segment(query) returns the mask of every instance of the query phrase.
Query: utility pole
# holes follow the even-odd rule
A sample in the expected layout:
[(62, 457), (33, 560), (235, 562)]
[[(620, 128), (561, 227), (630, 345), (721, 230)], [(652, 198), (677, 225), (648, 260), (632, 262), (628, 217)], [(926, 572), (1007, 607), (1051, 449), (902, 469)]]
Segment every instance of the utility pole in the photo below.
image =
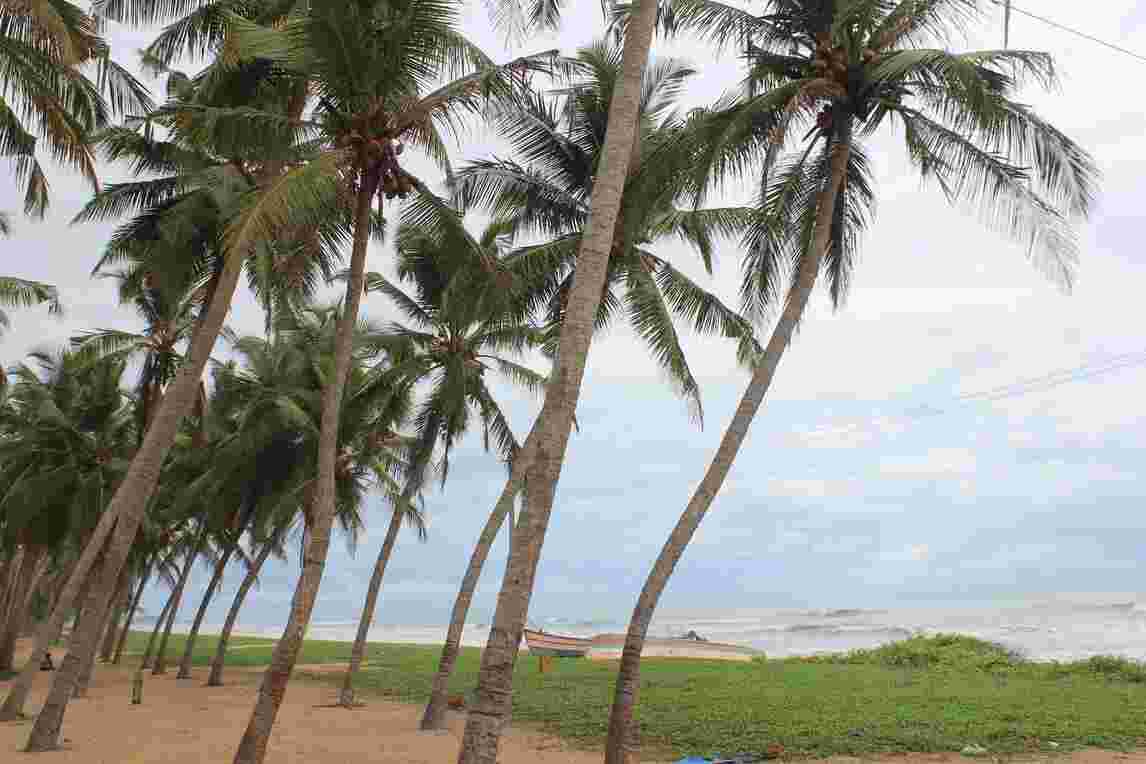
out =
[(1003, 0), (1004, 10), (1004, 49), (1009, 48), (1009, 27), (1010, 25), (1012, 0)]

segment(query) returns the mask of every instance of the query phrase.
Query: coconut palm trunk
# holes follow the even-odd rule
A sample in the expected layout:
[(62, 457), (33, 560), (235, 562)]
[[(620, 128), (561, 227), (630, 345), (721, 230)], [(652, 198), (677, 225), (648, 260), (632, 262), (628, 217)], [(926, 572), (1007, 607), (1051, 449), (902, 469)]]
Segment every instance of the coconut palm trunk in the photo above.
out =
[(175, 600), (175, 592), (173, 588), (162, 609), (153, 628), (144, 652), (141, 659), (140, 670), (146, 670), (151, 668), (154, 651), (156, 645), (160, 634), (163, 629)]
[(510, 548), (512, 553), (512, 510), (526, 466), (523, 458), (533, 436), (532, 432), (515, 462), (512, 477), (504, 488), (480, 535), (473, 551), (452, 610), (450, 623), (437, 670), (433, 680), (430, 698), (419, 727), (424, 730), (441, 729), (445, 727), (448, 687), (460, 649), (461, 640), (472, 599), (486, 559), (507, 516), (511, 517), (509, 525)]
[(237, 535), (235, 540), (229, 544), (216, 564), (211, 580), (201, 601), (185, 643), (184, 650), (177, 675), (179, 679), (189, 678), (193, 651), (196, 640), (208, 607), (220, 585), (225, 568), (238, 545)]
[[(74, 697), (79, 698), (85, 697), (93, 674), (96, 657), (96, 652), (93, 650), (80, 671), (74, 690)], [(113, 608), (109, 606), (102, 613), (97, 611), (93, 616), (100, 619), (100, 634), (107, 633), (109, 626), (108, 622), (111, 618)], [(117, 591), (121, 591), (129, 583), (130, 573), (129, 567), (125, 565), (120, 573), (120, 580), (117, 587)]]
[(265, 673), (251, 717), (234, 757), (235, 764), (260, 764), (264, 759), (270, 734), (294, 667), (320, 586), (328, 551), (335, 506), (335, 470), (340, 408), (351, 359), (352, 343), (364, 284), (365, 266), (370, 233), (372, 203), (380, 182), (379, 170), (371, 168), (360, 171), (355, 205), (353, 250), (344, 306), (336, 337), (334, 374), (323, 390), (321, 422), (318, 452), (317, 489), (314, 502), (310, 509), (308, 541), (303, 552), (302, 568), (293, 598), (288, 622), (273, 654), (271, 663)]
[(28, 609), (37, 586), (48, 561), (48, 557), (44, 550), (36, 549), (27, 549), (20, 557), (18, 569), (6, 605), (5, 619), (0, 632), (0, 671), (12, 671), (14, 664), (14, 657), (16, 642), (26, 624)]
[(3, 588), (0, 592), (0, 618), (5, 619), (1, 622), (5, 627), (8, 622), (9, 610), (13, 600), (13, 596), (20, 581), (23, 561), (27, 547), (20, 545), (4, 563), (2, 573)]
[(516, 539), (504, 577), (487, 646), (483, 653), (474, 705), (468, 714), (458, 764), (496, 764), (499, 736), (510, 713), (513, 669), (532, 593), (533, 582), (573, 421), (597, 313), (606, 281), (608, 262), (637, 130), (643, 81), (657, 18), (657, 0), (640, 0), (627, 26), (622, 58), (622, 73), (609, 110), (609, 121), (601, 161), (590, 202), (590, 217), (585, 228), (559, 340), (559, 347), (544, 405), (537, 421), (538, 443), (526, 486), (526, 508), (515, 530)]
[(206, 539), (207, 531), (205, 522), (196, 539), (194, 547), (189, 551), (172, 596), (173, 604), (168, 613), (166, 623), (156, 651), (155, 662), (152, 669), (152, 675), (162, 675), (166, 673), (166, 665), (167, 647), (175, 619), (181, 606), (182, 597), (194, 563), (202, 550)]
[(105, 663), (110, 662), (116, 645), (119, 632), (119, 626), (126, 613), (132, 598), (132, 589), (130, 576), (124, 582), (120, 595), (110, 615), (103, 642), (100, 652), (100, 661)]
[(215, 653), (210, 669), (207, 686), (221, 686), (227, 646), (241, 608), (247, 594), (257, 580), (260, 571), (270, 554), (274, 546), (271, 541), (267, 541), (241, 583), (227, 616), (217, 644)]
[[(115, 527), (108, 540), (104, 564), (94, 587), (98, 596), (93, 600), (103, 609), (113, 596), (120, 571), (126, 561), (146, 508), (155, 490), (159, 475), (183, 419), (189, 412), (199, 393), (201, 378), (230, 306), (241, 273), (244, 252), (229, 252), (203, 319), (195, 332), (185, 360), (163, 399), (141, 446), (105, 512), (115, 518)], [(57, 746), (68, 699), (78, 677), (78, 671), (87, 655), (96, 648), (98, 623), (83, 633), (77, 633), (68, 652), (54, 678), (53, 686), (33, 728), (27, 747), (29, 751), (51, 750)], [(27, 679), (26, 694), (47, 644), (41, 646), (38, 641), (36, 650), (17, 682)], [(70, 579), (85, 578), (89, 570), (78, 564)], [(62, 595), (56, 610), (71, 608), (72, 602)], [(87, 545), (97, 544), (97, 552), (103, 542), (94, 537)], [(11, 713), (6, 702), (4, 710)]]
[[(42, 661), (49, 648), (60, 639), (71, 608), (64, 608), (61, 601), (64, 595), (60, 593), (55, 604), (51, 609), (49, 618), (37, 628), (33, 653), (20, 670), (19, 674), (10, 689), (3, 706), (0, 710), (0, 721), (9, 721), (23, 718), (23, 709), (35, 678), (39, 674)], [(81, 603), (85, 601), (93, 583), (90, 576), (81, 582), (74, 596), (76, 602)], [(77, 560), (66, 580), (70, 584), (74, 579), (74, 571), (80, 564), (81, 560)], [(97, 567), (102, 564), (102, 552), (96, 559)]]
[(837, 199), (847, 171), (849, 144), (845, 139), (835, 144), (831, 157), (831, 172), (817, 203), (815, 230), (810, 253), (802, 259), (792, 288), (778, 322), (706, 473), (658, 556), (638, 598), (627, 632), (616, 684), (606, 748), (606, 764), (626, 764), (635, 760), (639, 737), (633, 715), (638, 696), (640, 657), (654, 611), (676, 565), (723, 484), (770, 386), (779, 364), (804, 313), (830, 242), (831, 227)]
[(392, 553), (402, 523), (402, 512), (396, 508), (393, 513), (369, 583), (367, 593), (339, 698), (339, 705), (352, 708), (355, 704), (353, 681), (361, 665), (364, 656), (369, 628), (373, 621), (377, 600), (386, 568)]
[(121, 630), (119, 635), (112, 659), (113, 665), (120, 665), (122, 654), (144, 591), (151, 575), (151, 567), (149, 563), (145, 568), (130, 604)]

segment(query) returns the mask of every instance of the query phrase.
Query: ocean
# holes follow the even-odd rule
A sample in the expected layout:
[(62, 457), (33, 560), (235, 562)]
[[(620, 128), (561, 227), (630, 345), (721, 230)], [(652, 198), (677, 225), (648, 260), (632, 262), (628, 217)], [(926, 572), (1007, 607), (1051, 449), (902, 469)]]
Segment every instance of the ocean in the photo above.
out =
[[(947, 604), (924, 607), (807, 609), (665, 610), (655, 618), (650, 631), (652, 637), (676, 637), (692, 631), (709, 640), (754, 647), (776, 658), (869, 648), (918, 635), (957, 633), (1001, 643), (1033, 660), (1073, 661), (1096, 655), (1115, 655), (1146, 661), (1146, 595), (1073, 595), (977, 604)], [(565, 618), (541, 615), (530, 619), (531, 627), (577, 636), (624, 632), (627, 625), (623, 620)], [(444, 641), (445, 625), (381, 625), (371, 628), (370, 641), (434, 644)], [(314, 622), (308, 633), (309, 639), (354, 640), (356, 622)], [(484, 645), (488, 623), (473, 623), (467, 625), (462, 643), (475, 646)], [(243, 634), (278, 637), (280, 628), (244, 629)]]

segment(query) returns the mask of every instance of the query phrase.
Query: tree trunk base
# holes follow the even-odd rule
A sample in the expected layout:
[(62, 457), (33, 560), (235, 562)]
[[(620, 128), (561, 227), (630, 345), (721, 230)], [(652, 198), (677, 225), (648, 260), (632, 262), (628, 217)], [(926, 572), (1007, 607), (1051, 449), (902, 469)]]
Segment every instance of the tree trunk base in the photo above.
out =
[(427, 732), (440, 731), (446, 729), (446, 705), (445, 698), (439, 698), (431, 697), (420, 723), (420, 730)]

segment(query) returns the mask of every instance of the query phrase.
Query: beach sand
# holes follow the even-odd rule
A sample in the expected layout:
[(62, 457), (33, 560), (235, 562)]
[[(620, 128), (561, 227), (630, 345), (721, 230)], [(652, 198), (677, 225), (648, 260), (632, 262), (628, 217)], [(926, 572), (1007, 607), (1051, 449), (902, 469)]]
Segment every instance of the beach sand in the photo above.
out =
[[(131, 667), (97, 666), (87, 698), (71, 701), (65, 721), (63, 750), (48, 756), (20, 753), (32, 721), (0, 723), (0, 762), (49, 762), (53, 764), (142, 764), (149, 761), (170, 764), (229, 763), (250, 714), (262, 669), (230, 669), (228, 687), (204, 688), (205, 669), (199, 669), (192, 680), (174, 680), (174, 671), (163, 677), (146, 676), (142, 706), (130, 705)], [(276, 764), (345, 764), (349, 762), (400, 762), (404, 764), (438, 764), (455, 760), (465, 718), (453, 713), (447, 733), (417, 732), (422, 707), (365, 697), (366, 706), (353, 710), (327, 707), (336, 697), (335, 686), (299, 678), (291, 683), (272, 735), (267, 761)], [(571, 749), (558, 740), (529, 730), (511, 729), (502, 739), (499, 764), (599, 764), (602, 754)], [(1146, 751), (1128, 754), (1095, 750), (1053, 757), (1022, 758), (1066, 764), (1146, 764)], [(883, 758), (884, 764), (954, 764), (973, 761), (955, 754), (908, 754)], [(52, 675), (44, 672), (37, 683), (29, 710), (37, 710)], [(841, 758), (827, 760), (822, 764), (855, 764), (861, 760)], [(9, 682), (0, 682), (0, 692), (6, 692)], [(299, 667), (307, 672), (320, 667)]]
[[(145, 676), (142, 706), (130, 705), (131, 667), (96, 666), (87, 698), (71, 701), (65, 718), (63, 750), (46, 757), (18, 752), (25, 742), (32, 721), (0, 723), (0, 761), (61, 764), (141, 764), (152, 761), (167, 764), (229, 763), (249, 717), (263, 669), (229, 669), (227, 687), (205, 688), (206, 668), (199, 668), (191, 680), (174, 680), (174, 666), (166, 677)], [(272, 735), (267, 760), (276, 764), (345, 764), (358, 761), (438, 764), (456, 759), (465, 716), (452, 712), (448, 733), (419, 733), (420, 706), (364, 697), (365, 706), (353, 710), (325, 707), (336, 699), (336, 686), (299, 679), (290, 684)], [(499, 760), (502, 764), (599, 764), (601, 755), (571, 750), (552, 737), (513, 729), (503, 738)], [(44, 671), (38, 680), (28, 710), (37, 711), (53, 675)], [(9, 682), (0, 681), (0, 693), (6, 693)]]

